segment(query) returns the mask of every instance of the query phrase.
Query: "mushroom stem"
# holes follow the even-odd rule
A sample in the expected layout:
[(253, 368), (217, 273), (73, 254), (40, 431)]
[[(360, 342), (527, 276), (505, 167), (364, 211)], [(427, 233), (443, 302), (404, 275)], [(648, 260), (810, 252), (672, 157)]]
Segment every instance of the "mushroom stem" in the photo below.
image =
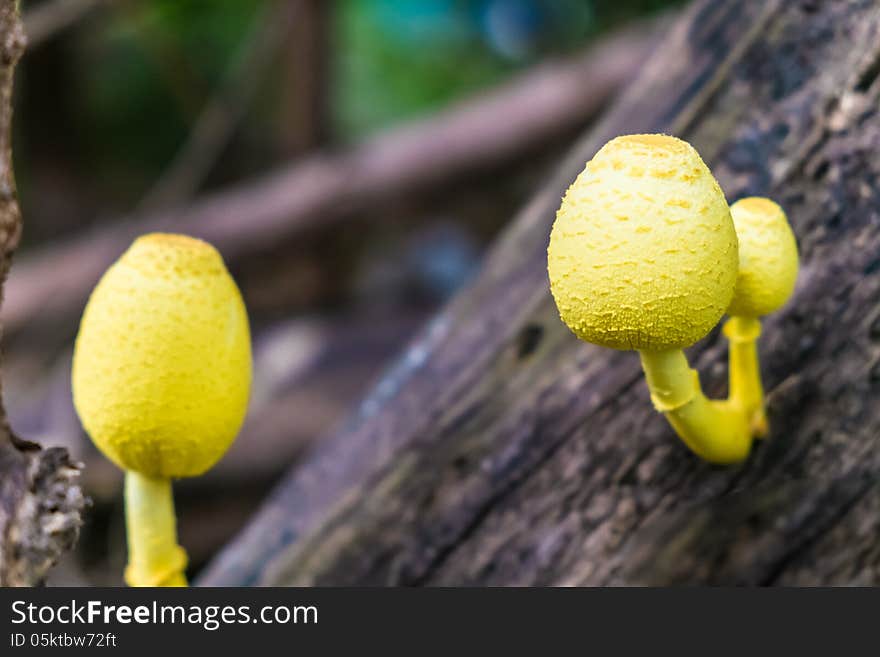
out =
[(708, 400), (701, 389), (698, 373), (690, 368), (685, 355), (680, 349), (659, 351), (639, 351), (652, 400), (656, 409), (663, 413), (678, 435), (692, 451), (705, 460), (721, 464), (735, 463), (744, 460), (749, 453), (752, 441), (752, 434), (742, 407), (731, 400)]
[(125, 581), (130, 586), (187, 586), (184, 572), (187, 562), (187, 555), (183, 548), (177, 544), (176, 527), (171, 481), (167, 478), (151, 478), (131, 470), (126, 470), (125, 484), (126, 521), (129, 555), (129, 562), (125, 571)]
[(733, 316), (724, 324), (723, 331), (729, 342), (729, 398), (733, 404), (738, 404), (746, 414), (753, 435), (757, 437), (765, 437), (769, 429), (764, 407), (764, 398), (756, 342), (761, 332), (761, 321), (755, 317)]

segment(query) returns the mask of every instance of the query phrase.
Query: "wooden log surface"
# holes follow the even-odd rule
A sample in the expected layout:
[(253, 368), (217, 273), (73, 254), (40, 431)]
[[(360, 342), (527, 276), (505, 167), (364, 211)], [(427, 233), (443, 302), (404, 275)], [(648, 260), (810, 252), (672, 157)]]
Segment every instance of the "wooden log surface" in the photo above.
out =
[[(668, 35), (639, 79), (599, 125), (581, 140), (491, 251), (479, 278), (428, 325), (342, 430), (322, 441), (287, 477), (242, 534), (203, 573), (200, 584), (548, 585), (657, 584), (880, 584), (880, 151), (880, 2), (702, 0), (694, 4)], [(691, 140), (711, 166), (731, 201), (752, 193), (770, 196), (785, 206), (798, 239), (803, 264), (793, 301), (765, 322), (760, 347), (772, 432), (741, 467), (712, 467), (687, 452), (650, 404), (636, 354), (603, 349), (577, 341), (560, 322), (548, 290), (545, 249), (555, 210), (565, 189), (600, 145), (618, 133), (669, 132)], [(726, 394), (726, 346), (716, 331), (688, 352), (708, 395)]]

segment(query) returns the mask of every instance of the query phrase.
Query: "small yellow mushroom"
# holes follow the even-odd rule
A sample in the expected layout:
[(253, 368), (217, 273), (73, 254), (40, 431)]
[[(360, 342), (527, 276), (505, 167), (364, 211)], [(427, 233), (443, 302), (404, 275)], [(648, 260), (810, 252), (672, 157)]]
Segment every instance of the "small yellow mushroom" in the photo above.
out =
[(596, 154), (566, 193), (553, 226), (548, 253), (548, 269), (552, 292), (563, 320), (580, 339), (611, 348), (657, 351), (687, 347), (706, 335), (720, 320), (732, 298), (737, 277), (737, 237), (724, 193), (696, 151), (687, 142), (663, 135), (629, 135), (611, 140)]
[(738, 201), (730, 207), (739, 242), (739, 264), (735, 293), (727, 312), (732, 316), (760, 317), (778, 310), (790, 297), (794, 289), (798, 271), (798, 253), (795, 238), (783, 209), (770, 199), (759, 197), (749, 197)]
[(766, 435), (768, 427), (764, 406), (763, 389), (759, 370), (756, 343), (761, 331), (760, 317), (778, 310), (790, 297), (794, 289), (798, 271), (798, 254), (796, 242), (784, 212), (781, 207), (769, 199), (758, 197), (740, 199), (730, 207), (740, 244), (738, 275), (734, 297), (728, 309), (729, 318), (724, 327), (724, 333), (730, 342), (729, 366), (730, 370), (730, 400), (744, 408), (755, 435), (759, 437)]
[[(779, 284), (788, 291), (768, 293), (762, 281), (776, 269), (774, 261), (762, 262), (761, 238), (748, 233), (742, 253), (735, 224), (721, 188), (697, 152), (687, 142), (665, 135), (627, 135), (610, 140), (593, 158), (566, 193), (553, 226), (548, 249), (548, 268), (551, 290), (563, 321), (582, 340), (617, 349), (638, 350), (655, 408), (662, 411), (683, 441), (702, 458), (719, 463), (737, 462), (747, 457), (755, 433), (749, 415), (758, 412), (743, 386), (728, 400), (708, 400), (702, 393), (697, 372), (690, 369), (682, 349), (702, 338), (714, 327), (732, 304), (754, 304), (762, 309), (790, 293), (789, 278)], [(756, 360), (752, 372), (737, 369), (736, 384), (760, 385)], [(748, 224), (764, 226), (776, 220), (749, 218)], [(739, 276), (743, 256), (753, 264)]]
[(186, 554), (177, 543), (171, 484), (171, 478), (200, 475), (214, 465), (228, 449), (243, 423), (251, 384), (251, 350), (247, 313), (239, 292), (217, 251), (206, 242), (182, 235), (152, 234), (140, 237), (104, 275), (91, 295), (82, 318), (74, 352), (72, 378), (74, 403), (81, 422), (96, 446), (126, 473), (126, 517), (130, 551), (125, 580), (132, 586), (185, 585)]

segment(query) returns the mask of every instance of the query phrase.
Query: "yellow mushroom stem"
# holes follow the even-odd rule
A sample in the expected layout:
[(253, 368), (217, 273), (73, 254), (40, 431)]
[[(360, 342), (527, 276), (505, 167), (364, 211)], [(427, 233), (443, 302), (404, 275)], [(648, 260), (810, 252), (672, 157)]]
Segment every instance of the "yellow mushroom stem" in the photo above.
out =
[(729, 398), (732, 403), (743, 409), (750, 426), (752, 433), (755, 437), (765, 437), (769, 429), (764, 406), (764, 398), (757, 351), (756, 342), (761, 332), (760, 320), (754, 317), (733, 316), (724, 324), (723, 331), (729, 342)]
[(187, 563), (186, 551), (177, 543), (176, 526), (171, 480), (167, 478), (151, 478), (130, 470), (126, 470), (125, 479), (126, 520), (129, 556), (129, 562), (125, 571), (125, 581), (130, 586), (188, 586), (184, 573)]
[(692, 451), (705, 460), (721, 464), (735, 463), (744, 460), (750, 451), (753, 435), (740, 401), (707, 399), (701, 389), (698, 373), (690, 368), (685, 355), (679, 348), (661, 351), (639, 351), (654, 407), (663, 413), (678, 435)]

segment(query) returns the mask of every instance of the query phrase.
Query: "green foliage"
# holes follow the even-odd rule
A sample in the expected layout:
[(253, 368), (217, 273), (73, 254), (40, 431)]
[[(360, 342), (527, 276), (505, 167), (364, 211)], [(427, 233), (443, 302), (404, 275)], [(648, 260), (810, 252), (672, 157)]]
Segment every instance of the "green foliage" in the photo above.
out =
[[(82, 32), (77, 44), (78, 66), (83, 73), (79, 80), (81, 113), (88, 118), (83, 142), (94, 145), (95, 166), (121, 179), (140, 173), (143, 177), (142, 184), (155, 176), (185, 138), (194, 117), (211, 91), (219, 82), (262, 3), (237, 0), (214, 0), (211, 4), (165, 0), (157, 0), (149, 3), (134, 3), (105, 13), (106, 19), (98, 21)], [(120, 163), (127, 163), (132, 169), (120, 168)]]
[[(349, 140), (438, 108), (490, 85), (546, 57), (579, 49), (598, 35), (626, 21), (676, 3), (665, 0), (334, 0), (330, 39), (333, 125), (339, 139)], [(222, 79), (257, 16), (270, 1), (215, 0), (209, 3), (156, 0), (149, 2), (113, 3), (77, 31), (70, 45), (74, 62), (77, 141), (89, 149), (82, 164), (121, 198), (136, 198), (166, 166), (187, 135), (198, 112)], [(277, 139), (271, 112), (250, 111), (248, 131), (266, 145)], [(284, 79), (280, 68), (268, 79)], [(514, 47), (503, 40), (513, 34)], [(514, 6), (513, 20), (504, 12)]]
[(509, 67), (488, 52), (472, 34), (447, 23), (443, 28), (426, 34), (418, 41), (396, 34), (384, 24), (372, 3), (356, 0), (343, 0), (337, 15), (337, 76), (335, 104), (339, 126), (345, 136), (354, 136), (386, 126), (398, 120), (444, 104), (450, 99), (487, 85), (502, 76)]
[[(487, 0), (338, 0), (336, 18), (336, 91), (335, 116), (341, 135), (351, 137), (374, 131), (406, 118), (432, 110), (501, 80), (512, 72), (530, 65), (543, 58), (576, 50), (604, 32), (624, 22), (676, 4), (677, 0), (508, 0), (494, 3)], [(493, 32), (492, 18), (499, 15), (497, 8), (505, 5), (519, 9), (519, 30), (526, 43), (524, 50), (513, 56), (498, 48), (497, 31)]]

